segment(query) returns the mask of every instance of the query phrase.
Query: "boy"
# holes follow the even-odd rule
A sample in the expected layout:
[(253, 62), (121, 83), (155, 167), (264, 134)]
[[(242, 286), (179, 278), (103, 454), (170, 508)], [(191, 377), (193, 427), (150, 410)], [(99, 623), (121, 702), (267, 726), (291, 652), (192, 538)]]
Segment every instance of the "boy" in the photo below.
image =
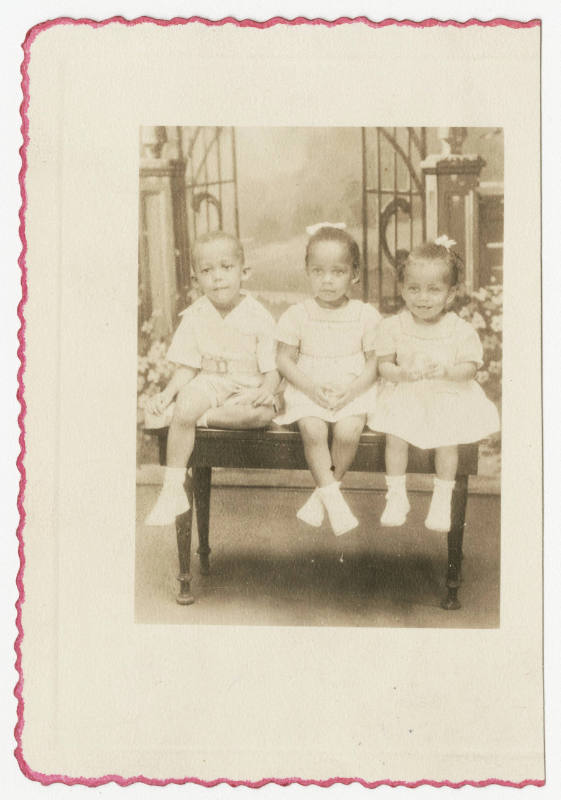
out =
[(268, 426), (275, 414), (273, 403), (279, 380), (275, 362), (274, 321), (268, 311), (249, 295), (241, 290), (241, 283), (249, 277), (250, 270), (244, 263), (243, 248), (238, 239), (227, 233), (219, 231), (201, 236), (193, 246), (194, 277), (203, 295), (184, 311), (166, 357), (178, 366), (167, 387), (151, 399), (146, 408), (149, 413), (159, 415), (177, 398), (168, 434), (167, 461), (163, 486), (155, 506), (146, 520), (147, 525), (166, 525), (174, 522), (176, 516), (188, 510), (189, 504), (184, 488), (186, 466), (193, 450), (196, 425), (224, 428), (259, 428)]

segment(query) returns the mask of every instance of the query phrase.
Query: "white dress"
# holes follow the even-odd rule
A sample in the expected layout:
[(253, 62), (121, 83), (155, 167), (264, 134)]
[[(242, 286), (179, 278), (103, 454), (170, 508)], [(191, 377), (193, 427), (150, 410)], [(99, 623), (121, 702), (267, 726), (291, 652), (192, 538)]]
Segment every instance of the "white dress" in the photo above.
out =
[[(500, 425), (498, 411), (475, 379), (462, 382), (443, 379), (427, 379), (411, 382), (392, 383), (385, 381), (380, 386), (375, 412), (368, 417), (368, 426), (373, 430), (395, 435), (421, 449), (475, 442), (499, 430)], [(409, 311), (405, 310), (394, 316), (383, 320), (379, 327), (376, 343), (377, 357), (395, 355), (397, 365), (409, 368), (421, 368), (432, 362), (449, 366), (472, 361), (479, 367), (482, 363), (482, 347), (476, 329), (452, 312), (446, 313), (439, 322), (430, 325), (417, 323)]]
[[(365, 365), (365, 353), (375, 349), (376, 330), (381, 318), (378, 312), (373, 307), (358, 300), (351, 300), (344, 306), (334, 309), (323, 308), (312, 298), (288, 308), (277, 324), (277, 341), (299, 347), (298, 367), (316, 383), (336, 389), (345, 388), (361, 374)], [(335, 422), (348, 416), (366, 414), (374, 410), (376, 399), (376, 387), (372, 387), (336, 412), (324, 408), (289, 383), (284, 392), (285, 412), (274, 420), (279, 424), (288, 424), (305, 417), (318, 417), (328, 422)]]

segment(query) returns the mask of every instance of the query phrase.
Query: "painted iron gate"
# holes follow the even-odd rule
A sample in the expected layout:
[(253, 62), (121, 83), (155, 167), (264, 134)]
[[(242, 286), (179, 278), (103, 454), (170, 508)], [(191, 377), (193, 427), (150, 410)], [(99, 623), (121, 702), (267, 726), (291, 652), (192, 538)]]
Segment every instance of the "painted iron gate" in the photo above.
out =
[(362, 237), (363, 271), (362, 282), (363, 300), (376, 303), (382, 312), (392, 312), (400, 305), (396, 279), (396, 267), (401, 260), (405, 259), (412, 247), (422, 242), (425, 237), (425, 197), (423, 176), (420, 165), (427, 155), (426, 128), (418, 127), (375, 127), (361, 129), (362, 157)]

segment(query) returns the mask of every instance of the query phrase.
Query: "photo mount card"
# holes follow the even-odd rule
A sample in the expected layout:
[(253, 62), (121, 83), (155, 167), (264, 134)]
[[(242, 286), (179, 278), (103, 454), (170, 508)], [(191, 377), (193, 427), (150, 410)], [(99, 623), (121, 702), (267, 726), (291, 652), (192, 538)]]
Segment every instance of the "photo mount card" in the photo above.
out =
[[(437, 783), (543, 784), (542, 535), (540, 308), (540, 23), (376, 24), (366, 20), (298, 25), (195, 21), (115, 21), (54, 21), (34, 27), (25, 42), (23, 211), (25, 476), (18, 652), (21, 656), (17, 758), (25, 774), (44, 783), (227, 782), (257, 786), (269, 781)], [(412, 510), (406, 525), (391, 530), (380, 525), (385, 493), (383, 447), (375, 433), (364, 433), (357, 454), (361, 467), (344, 478), (343, 493), (358, 517), (359, 528), (336, 538), (328, 526), (309, 532), (295, 514), (313, 488), (298, 430), (198, 430), (192, 477), (198, 521), (151, 529), (144, 522), (171, 456), (160, 431), (145, 425), (146, 400), (166, 387), (165, 350), (184, 310), (206, 295), (200, 273), (202, 236), (221, 228), (242, 244), (248, 292), (276, 318), (310, 294), (309, 226), (346, 231), (362, 253), (351, 298), (391, 317), (405, 301), (399, 264), (425, 240), (446, 237), (462, 253), (464, 308), (480, 337), (500, 337), (501, 356), (479, 381), (499, 388), (501, 440), (495, 473), (481, 475), (482, 456), (460, 455), (454, 508), (466, 501), (453, 575), (448, 537), (425, 528), (435, 460), (421, 448), (410, 450), (408, 485)], [(235, 357), (226, 354), (223, 369), (210, 368), (213, 391), (222, 390)], [(211, 517), (205, 541), (204, 503), (210, 500)], [(212, 492), (203, 490), (211, 466)]]

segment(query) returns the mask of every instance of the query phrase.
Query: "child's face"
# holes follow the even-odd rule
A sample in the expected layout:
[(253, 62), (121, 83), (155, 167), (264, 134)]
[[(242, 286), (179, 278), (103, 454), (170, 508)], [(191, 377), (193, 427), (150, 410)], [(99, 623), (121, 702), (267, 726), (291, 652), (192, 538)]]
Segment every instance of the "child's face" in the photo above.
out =
[(312, 293), (320, 305), (324, 307), (336, 307), (342, 303), (348, 295), (352, 285), (356, 278), (347, 247), (342, 243), (334, 241), (319, 241), (314, 244), (309, 253), (307, 270), (311, 283)]
[(232, 306), (239, 302), (241, 283), (248, 275), (250, 271), (244, 267), (236, 251), (235, 244), (227, 239), (219, 239), (199, 245), (196, 255), (195, 276), (201, 290), (217, 308), (224, 309)]
[(433, 322), (438, 320), (455, 294), (455, 287), (451, 287), (448, 268), (446, 264), (441, 261), (420, 261), (407, 265), (401, 286), (401, 294), (407, 308), (418, 320), (426, 322)]

